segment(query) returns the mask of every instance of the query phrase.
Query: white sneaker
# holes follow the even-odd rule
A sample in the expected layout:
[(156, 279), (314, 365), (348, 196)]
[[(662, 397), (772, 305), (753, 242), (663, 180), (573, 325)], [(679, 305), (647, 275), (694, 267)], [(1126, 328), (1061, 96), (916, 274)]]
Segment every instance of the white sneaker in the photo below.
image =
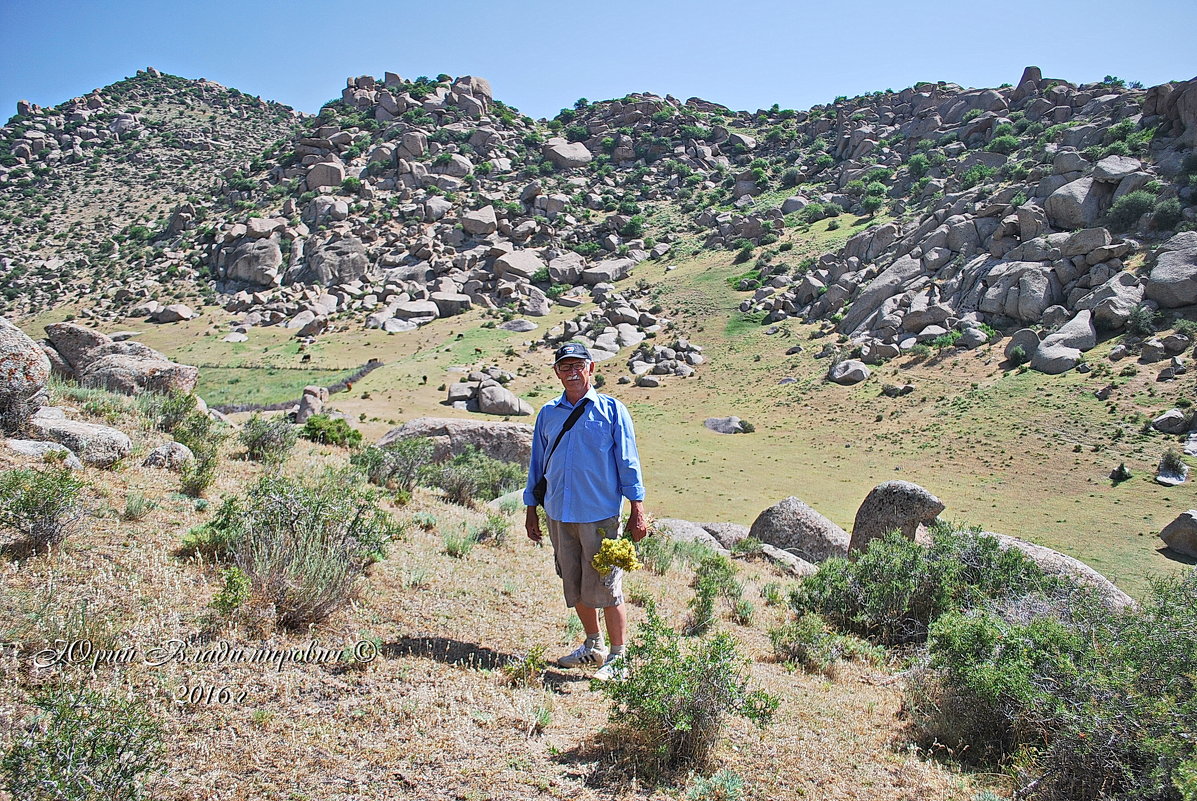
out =
[(564, 668), (573, 668), (586, 664), (603, 665), (608, 653), (601, 643), (597, 645), (590, 645), (584, 642), (569, 654), (558, 659), (557, 664)]
[(625, 662), (624, 653), (609, 655), (600, 669), (591, 677), (595, 680), (604, 682), (615, 679), (620, 680), (627, 678), (627, 667)]

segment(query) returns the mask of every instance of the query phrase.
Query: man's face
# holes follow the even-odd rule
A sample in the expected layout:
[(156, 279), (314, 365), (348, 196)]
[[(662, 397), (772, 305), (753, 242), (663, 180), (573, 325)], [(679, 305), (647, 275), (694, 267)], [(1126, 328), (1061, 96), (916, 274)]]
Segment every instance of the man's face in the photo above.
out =
[(584, 394), (588, 391), (595, 368), (594, 363), (581, 358), (568, 358), (554, 364), (554, 371), (565, 389), (571, 393)]

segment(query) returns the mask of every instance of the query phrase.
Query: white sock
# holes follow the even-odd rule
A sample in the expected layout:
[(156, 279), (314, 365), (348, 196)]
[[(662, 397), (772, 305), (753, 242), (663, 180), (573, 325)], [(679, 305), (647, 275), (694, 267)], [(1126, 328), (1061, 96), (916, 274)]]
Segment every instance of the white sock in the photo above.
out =
[(602, 635), (601, 633), (593, 635), (587, 635), (585, 642), (585, 645), (589, 647), (600, 647), (603, 643)]
[(623, 645), (617, 645), (619, 646), (612, 645), (609, 652), (609, 657), (619, 656), (618, 655), (623, 655), (625, 646)]

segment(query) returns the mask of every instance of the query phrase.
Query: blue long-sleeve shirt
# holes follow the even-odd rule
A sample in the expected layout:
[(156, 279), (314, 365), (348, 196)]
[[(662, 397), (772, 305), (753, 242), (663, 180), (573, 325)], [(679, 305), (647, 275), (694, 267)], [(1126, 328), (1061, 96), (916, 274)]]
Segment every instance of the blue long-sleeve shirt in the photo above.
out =
[[(549, 459), (547, 473), (548, 486), (544, 504), (547, 517), (562, 522), (594, 522), (619, 516), (623, 498), (634, 501), (644, 500), (645, 492), (633, 425), (627, 407), (615, 398), (601, 394), (590, 388), (586, 395), (590, 402), (571, 430), (564, 435)], [(545, 404), (538, 413), (534, 429), (528, 481), (523, 496), (525, 506), (537, 505), (532, 489), (543, 473), (545, 456), (575, 406), (563, 395)]]

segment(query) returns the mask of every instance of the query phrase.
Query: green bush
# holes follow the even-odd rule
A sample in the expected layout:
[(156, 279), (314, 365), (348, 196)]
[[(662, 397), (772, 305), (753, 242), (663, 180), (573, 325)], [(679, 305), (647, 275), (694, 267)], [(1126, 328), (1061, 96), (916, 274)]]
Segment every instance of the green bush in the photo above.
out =
[(611, 721), (636, 735), (644, 766), (661, 771), (687, 766), (701, 769), (706, 766), (717, 743), (727, 715), (738, 715), (763, 726), (771, 722), (779, 699), (749, 686), (746, 661), (738, 652), (736, 640), (724, 632), (692, 643), (683, 650), (681, 636), (664, 622), (651, 602), (646, 609), (646, 618), (626, 650), (627, 677), (603, 683), (601, 690), (612, 702)]
[(1125, 328), (1126, 332), (1135, 336), (1150, 336), (1154, 333), (1157, 316), (1157, 312), (1146, 305), (1138, 305), (1130, 312)]
[(231, 558), (243, 533), (244, 515), (244, 506), (239, 496), (233, 495), (224, 497), (220, 506), (211, 521), (192, 528), (183, 536), (181, 551), (183, 555), (196, 554), (212, 559), (219, 560)]
[(1022, 345), (1017, 345), (1012, 349), (1008, 358), (1011, 364), (1016, 367), (1029, 362), (1030, 358), (1027, 353), (1026, 348)]
[(300, 435), (309, 440), (315, 442), (353, 448), (359, 446), (362, 441), (362, 433), (354, 428), (344, 419), (339, 417), (335, 418), (325, 414), (316, 414), (309, 417), (305, 422)]
[(351, 457), (351, 464), (364, 470), (370, 482), (379, 486), (410, 492), (415, 487), (420, 469), (431, 461), (435, 448), (431, 440), (425, 437), (398, 440), (380, 448), (372, 446), (354, 453)]
[(1116, 231), (1125, 231), (1132, 230), (1142, 216), (1152, 211), (1155, 207), (1156, 199), (1151, 193), (1143, 190), (1136, 190), (1120, 197), (1114, 202), (1107, 215), (1107, 224)]
[(80, 496), (85, 484), (74, 476), (72, 471), (64, 466), (42, 470), (30, 469), (7, 470), (0, 474), (0, 524), (16, 532), (20, 537), (22, 546), (38, 550), (61, 543), (76, 528), (84, 512)]
[(911, 176), (916, 179), (924, 176), (928, 171), (930, 167), (930, 163), (926, 155), (920, 153), (916, 153), (909, 158), (906, 164)]
[[(1197, 609), (1197, 575), (1192, 572), (1155, 582), (1143, 606), (1113, 611), (1085, 594), (1053, 607), (1026, 603), (946, 616), (932, 627), (929, 665), (909, 703), (920, 733), (990, 763), (1016, 753), (1024, 797), (1045, 801), (1080, 798), (1177, 799), (1197, 752), (1191, 733), (1197, 726), (1197, 701), (1192, 692), (1192, 677), (1197, 674), (1197, 632), (1191, 624)], [(963, 726), (957, 711), (967, 711)]]
[(935, 530), (930, 548), (908, 540), (896, 532), (874, 541), (853, 562), (843, 558), (828, 559), (790, 595), (791, 607), (799, 614), (818, 613), (839, 630), (850, 632), (883, 646), (914, 644), (925, 641), (930, 624), (946, 612), (974, 607), (990, 600), (1021, 596), (1034, 591), (1049, 593), (1066, 591), (1069, 587), (1062, 580), (1049, 578), (1018, 549), (1001, 549), (995, 539), (969, 531), (954, 532), (944, 525)]
[(255, 413), (243, 426), (239, 434), (240, 441), (246, 449), (246, 455), (250, 460), (277, 465), (284, 463), (297, 440), (297, 432), (294, 426), (282, 417), (263, 418)]
[(994, 152), (1002, 154), (1009, 154), (1019, 149), (1020, 143), (1018, 137), (1011, 135), (1000, 135), (993, 138), (985, 148), (988, 152)]
[(173, 434), (175, 430), (186, 418), (196, 412), (197, 406), (197, 397), (193, 394), (172, 393), (167, 395), (146, 393), (138, 397), (139, 402), (147, 415), (154, 417), (157, 428), (162, 431)]
[(672, 541), (665, 534), (655, 534), (644, 538), (635, 544), (638, 559), (643, 564), (645, 568), (658, 575), (665, 575), (673, 564), (675, 557), (675, 552)]
[(517, 464), (491, 458), (476, 447), (471, 446), (446, 462), (428, 466), (421, 471), (420, 482), (425, 485), (442, 489), (449, 501), (466, 507), (476, 501), (488, 501), (523, 486), (526, 480), (526, 472)]
[(992, 176), (996, 172), (995, 168), (987, 166), (983, 164), (975, 164), (963, 173), (961, 177), (961, 185), (963, 189), (969, 189), (982, 183)]
[(192, 497), (201, 497), (214, 482), (218, 460), (219, 447), (226, 437), (225, 433), (220, 431), (215, 420), (206, 413), (194, 411), (185, 416), (174, 425), (172, 433), (176, 440), (190, 449), (195, 458), (184, 466), (181, 476), (181, 492)]
[(867, 195), (861, 202), (862, 209), (868, 214), (872, 214), (879, 210), (884, 205), (884, 201), (883, 197), (876, 195)]
[(621, 236), (631, 238), (638, 238), (643, 234), (645, 221), (643, 215), (636, 214), (630, 217), (628, 221), (620, 228), (619, 232)]
[(31, 700), (38, 710), (30, 726), (15, 728), (12, 743), (0, 763), (5, 788), (13, 798), (26, 801), (135, 801), (145, 797), (143, 777), (162, 768), (162, 734), (160, 726), (142, 703), (86, 689), (55, 685), (35, 692)]
[(1158, 202), (1155, 206), (1152, 218), (1152, 226), (1159, 231), (1169, 231), (1175, 228), (1183, 218), (1180, 203), (1177, 198), (1169, 198)]
[(368, 564), (385, 556), (386, 544), (400, 532), (387, 513), (378, 507), (376, 491), (362, 485), (356, 470), (329, 470), (312, 481), (272, 475), (262, 478), (247, 495), (242, 529), (233, 546), (237, 564), (249, 578), (256, 594), (273, 604), (280, 626), (298, 628), (322, 621), (351, 599), (354, 583)]

